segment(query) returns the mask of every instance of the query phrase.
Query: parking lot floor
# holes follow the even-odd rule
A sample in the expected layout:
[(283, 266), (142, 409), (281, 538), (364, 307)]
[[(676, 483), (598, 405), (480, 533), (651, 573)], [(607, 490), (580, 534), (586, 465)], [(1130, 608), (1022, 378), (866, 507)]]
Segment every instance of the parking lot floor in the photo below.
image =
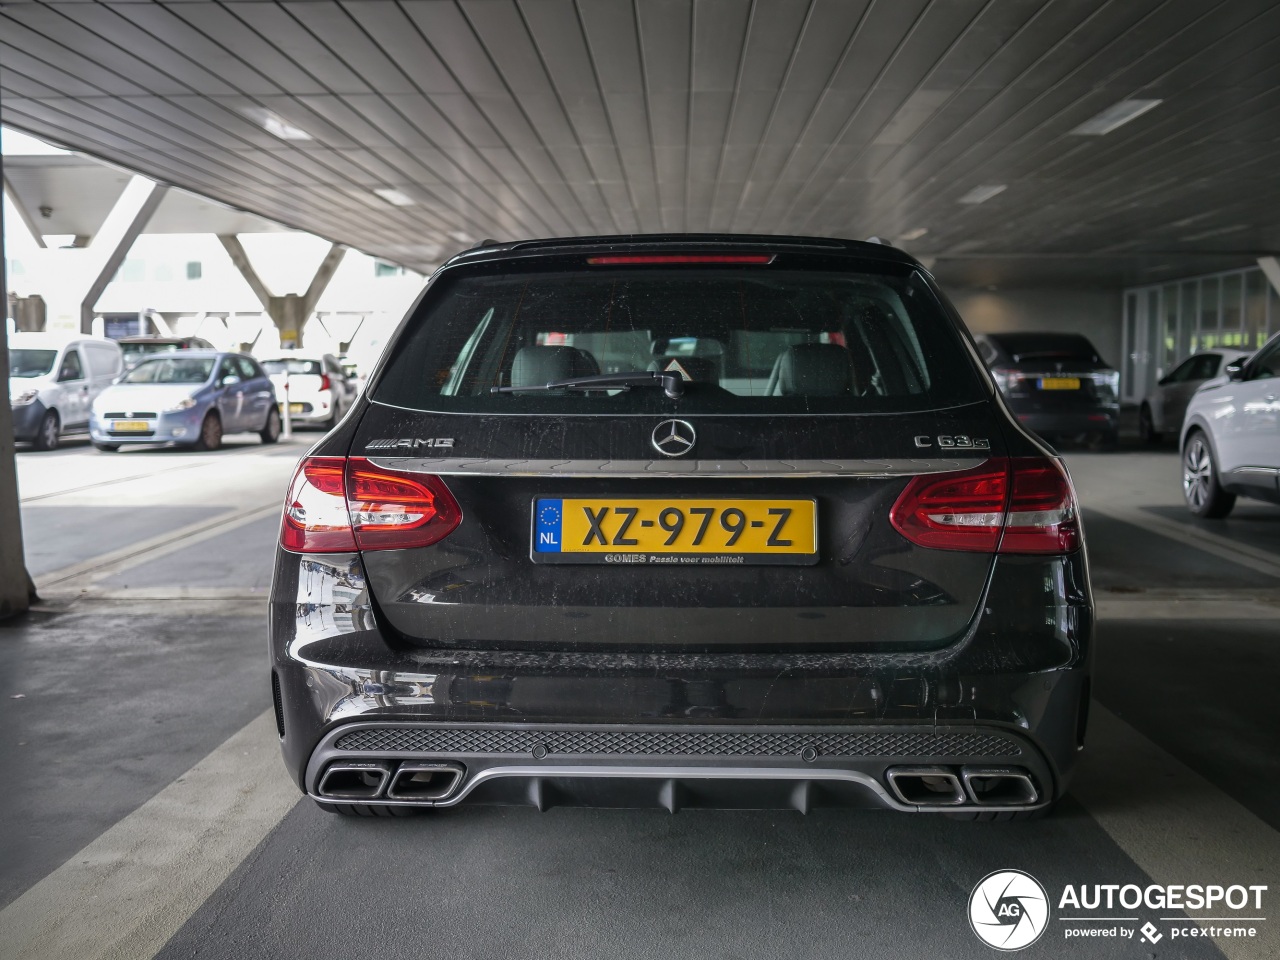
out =
[[(1280, 673), (1280, 529), (1265, 507), (1243, 506), (1226, 527), (1188, 521), (1178, 514), (1177, 456), (1168, 451), (1068, 455), (1083, 501), (1101, 618), (1093, 716), (1085, 758), (1070, 794), (1052, 817), (1026, 823), (976, 823), (872, 811), (754, 812), (473, 808), (408, 819), (351, 820), (326, 814), (298, 795), (278, 759), (266, 672), (264, 578), (284, 486), (305, 441), (277, 450), (242, 445), (204, 456), (132, 453), (115, 459), (73, 446), (48, 459), (20, 453), (24, 518), (43, 530), (42, 601), (32, 615), (0, 627), (0, 765), (23, 772), (21, 786), (0, 795), (0, 957), (234, 958), (315, 956), (616, 957), (991, 957), (967, 926), (966, 903), (975, 883), (996, 869), (1023, 869), (1052, 892), (1071, 884), (1266, 884), (1274, 898), (1280, 878), (1280, 774), (1274, 751), (1280, 731), (1269, 696)], [(1250, 921), (1255, 937), (1174, 937), (1198, 925), (1182, 910), (1124, 910), (1108, 923), (1077, 923), (1054, 903), (1047, 933), (1021, 957), (1280, 957), (1280, 919)], [(122, 533), (117, 520), (90, 557), (68, 538), (87, 510), (172, 509), (166, 530), (144, 521)], [(117, 478), (110, 491), (83, 482), (103, 461)], [(1067, 927), (1118, 931), (1115, 936), (1065, 938)], [(1148, 921), (1159, 938), (1139, 940)]]

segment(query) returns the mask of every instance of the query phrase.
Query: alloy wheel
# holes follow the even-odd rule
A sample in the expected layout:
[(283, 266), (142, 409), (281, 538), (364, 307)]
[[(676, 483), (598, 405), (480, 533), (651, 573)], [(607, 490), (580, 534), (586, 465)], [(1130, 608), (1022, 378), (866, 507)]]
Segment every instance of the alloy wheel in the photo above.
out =
[(42, 445), (44, 449), (49, 450), (55, 449), (58, 443), (59, 435), (59, 427), (57, 419), (52, 416), (46, 416), (41, 425), (41, 435)]
[(1184, 454), (1183, 475), (1184, 497), (1193, 508), (1202, 509), (1210, 498), (1213, 468), (1212, 459), (1205, 441), (1201, 436), (1194, 436), (1189, 443)]

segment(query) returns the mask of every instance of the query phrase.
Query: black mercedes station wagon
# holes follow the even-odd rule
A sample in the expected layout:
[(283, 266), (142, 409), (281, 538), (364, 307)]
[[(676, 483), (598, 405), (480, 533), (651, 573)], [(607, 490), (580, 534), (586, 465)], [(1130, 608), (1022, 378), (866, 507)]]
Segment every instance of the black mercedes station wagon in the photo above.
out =
[(1077, 501), (1063, 463), (1010, 414), (956, 313), (917, 261), (879, 243), (769, 236), (662, 235), (482, 244), (439, 268), (391, 340), (359, 403), (301, 462), (286, 497), (271, 597), (272, 688), (285, 761), (300, 788), (328, 811), (382, 816), (463, 804), (790, 808), (840, 805), (1002, 820), (1045, 812), (1065, 792), (1086, 726), (1094, 616)]

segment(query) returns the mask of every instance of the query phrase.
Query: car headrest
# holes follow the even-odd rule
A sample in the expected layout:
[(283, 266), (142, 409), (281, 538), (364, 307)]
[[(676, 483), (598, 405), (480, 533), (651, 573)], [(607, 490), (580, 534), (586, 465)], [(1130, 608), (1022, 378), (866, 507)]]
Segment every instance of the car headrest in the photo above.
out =
[(530, 346), (521, 349), (514, 355), (511, 374), (511, 386), (521, 387), (538, 386), (557, 380), (597, 374), (601, 371), (597, 362), (591, 354), (584, 350), (569, 346), (555, 345), (551, 346)]
[(673, 372), (690, 381), (718, 383), (717, 363), (713, 358), (690, 356), (661, 356), (656, 358), (648, 366), (649, 371)]
[(849, 353), (845, 347), (836, 344), (806, 343), (791, 346), (781, 353), (776, 360), (767, 392), (771, 395), (836, 396), (849, 393), (853, 390), (853, 371)]

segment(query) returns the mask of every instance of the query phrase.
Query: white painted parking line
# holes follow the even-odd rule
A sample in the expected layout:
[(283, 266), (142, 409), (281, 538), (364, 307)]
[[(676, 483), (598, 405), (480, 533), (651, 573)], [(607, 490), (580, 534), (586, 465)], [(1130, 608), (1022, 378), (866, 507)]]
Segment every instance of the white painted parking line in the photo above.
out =
[(298, 801), (301, 795), (283, 770), (271, 712), (267, 710), (185, 773), (0, 912), (0, 951), (7, 960), (150, 960)]
[[(1280, 834), (1222, 791), (1094, 701), (1084, 764), (1070, 791), (1108, 835), (1157, 884), (1268, 885), (1265, 904), (1273, 907), (1280, 890)], [(1280, 955), (1280, 919), (1244, 924), (1257, 929), (1257, 937), (1213, 937), (1217, 946), (1229, 960), (1273, 960)], [(1210, 910), (1186, 911), (1204, 928), (1223, 926), (1210, 920), (1222, 913), (1221, 903)], [(1174, 942), (1169, 938), (1161, 945), (1176, 952)], [(1274, 909), (1257, 915), (1275, 917)], [(1240, 911), (1252, 917), (1256, 911)]]
[(1098, 620), (1139, 620), (1148, 622), (1163, 620), (1280, 620), (1280, 601), (1263, 597), (1236, 597), (1234, 591), (1222, 591), (1233, 595), (1221, 597), (1190, 596), (1182, 597), (1136, 595), (1132, 596), (1095, 596), (1095, 608)]
[(1280, 578), (1280, 558), (1273, 553), (1203, 529), (1163, 518), (1140, 509), (1119, 509), (1113, 506), (1099, 507), (1096, 502), (1087, 504), (1086, 510), (1132, 525), (1193, 548), (1269, 576)]
[(281, 502), (275, 501), (239, 510), (234, 510), (175, 529), (82, 562), (48, 572), (36, 579), (37, 589), (43, 593), (47, 588), (56, 587), (62, 592), (79, 585), (78, 581), (100, 579), (146, 561), (152, 560), (219, 535), (281, 510)]

